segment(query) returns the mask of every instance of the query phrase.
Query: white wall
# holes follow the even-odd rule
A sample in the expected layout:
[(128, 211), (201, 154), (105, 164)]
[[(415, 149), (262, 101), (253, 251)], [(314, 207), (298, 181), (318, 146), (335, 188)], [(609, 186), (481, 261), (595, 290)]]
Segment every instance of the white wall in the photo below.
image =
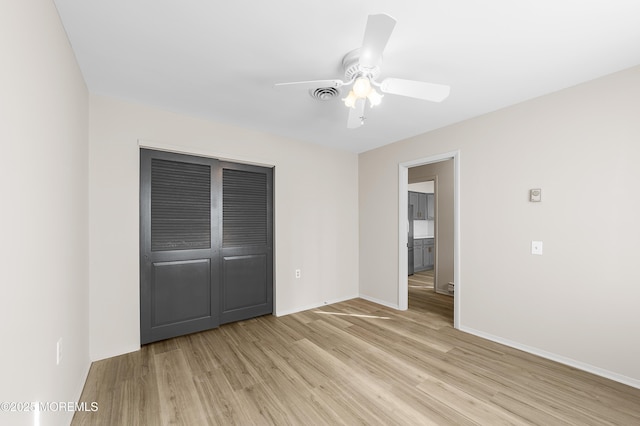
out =
[(413, 238), (415, 239), (430, 238), (434, 238), (434, 233), (433, 220), (414, 220), (413, 223), (414, 229), (414, 233)]
[(434, 193), (434, 181), (426, 181), (422, 182), (410, 183), (408, 186), (408, 190), (411, 191), (426, 193)]
[[(640, 320), (640, 269), (636, 266), (640, 255), (640, 221), (640, 197), (636, 196), (640, 175), (640, 119), (640, 66), (359, 155), (360, 212), (360, 292), (390, 304), (398, 304), (398, 164), (439, 154), (460, 150), (460, 221), (461, 277), (457, 277), (456, 297), (461, 297), (460, 328), (520, 347), (640, 387), (640, 341), (637, 337)], [(542, 187), (543, 202), (528, 203), (528, 190)], [(544, 256), (530, 255), (531, 240), (544, 241)]]
[[(358, 250), (357, 177), (358, 159), (356, 154), (285, 139), (209, 121), (187, 117), (153, 108), (100, 96), (91, 96), (90, 125), (91, 341), (91, 358), (96, 360), (139, 349), (139, 138), (146, 145), (196, 154), (276, 166), (274, 170), (275, 246), (275, 314), (280, 315), (358, 296)], [(295, 280), (294, 269), (301, 269), (302, 277)]]
[[(54, 6), (51, 0), (11, 0), (0, 2), (0, 139), (1, 146), (0, 187), (1, 200), (0, 217), (0, 268), (1, 272), (0, 317), (2, 336), (0, 356), (0, 402), (54, 402), (78, 400), (89, 368), (88, 255), (88, 93)], [(0, 412), (0, 425), (68, 425), (73, 412), (41, 412), (37, 423), (33, 412)], [(62, 337), (63, 355), (61, 364), (56, 366), (56, 341)]]

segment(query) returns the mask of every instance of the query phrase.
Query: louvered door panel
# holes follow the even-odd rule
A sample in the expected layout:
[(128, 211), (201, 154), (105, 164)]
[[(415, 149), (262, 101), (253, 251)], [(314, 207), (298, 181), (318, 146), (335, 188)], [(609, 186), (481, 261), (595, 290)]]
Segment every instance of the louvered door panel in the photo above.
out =
[(273, 279), (272, 250), (272, 170), (267, 168), (229, 163), (222, 163), (222, 195), (223, 199), (222, 230), (223, 238), (221, 251), (222, 263), (220, 322), (224, 323), (241, 320), (271, 313), (273, 309), (272, 294)]
[(197, 164), (159, 159), (153, 158), (151, 162), (151, 247), (153, 251), (170, 250), (203, 249), (211, 247), (211, 166), (204, 164)]
[(267, 245), (267, 210), (268, 206), (267, 193), (267, 174), (241, 170), (223, 169), (223, 247), (239, 247), (251, 245)]
[(141, 274), (140, 297), (141, 343), (148, 343), (219, 326), (220, 286), (219, 258), (217, 248), (219, 241), (219, 215), (214, 206), (214, 199), (220, 196), (219, 185), (215, 186), (213, 178), (220, 164), (217, 160), (158, 151), (141, 150), (140, 224)]

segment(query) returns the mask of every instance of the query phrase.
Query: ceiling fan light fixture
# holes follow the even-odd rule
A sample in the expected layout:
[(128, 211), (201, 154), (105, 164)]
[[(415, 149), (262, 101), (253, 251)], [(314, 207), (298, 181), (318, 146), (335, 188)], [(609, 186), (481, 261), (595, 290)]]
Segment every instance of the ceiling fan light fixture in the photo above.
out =
[(372, 86), (372, 82), (368, 76), (361, 76), (356, 78), (352, 88), (347, 97), (343, 99), (346, 107), (355, 108), (356, 101), (359, 99), (368, 99), (371, 107), (379, 105), (381, 102), (382, 97)]
[(368, 77), (361, 76), (357, 78), (354, 83), (353, 87), (353, 91), (356, 97), (364, 99), (366, 97), (367, 97), (372, 89), (371, 87), (371, 83)]
[(350, 90), (347, 96), (347, 97), (342, 99), (347, 107), (350, 108), (355, 108), (355, 104), (357, 100), (358, 99), (353, 90)]
[(383, 97), (384, 96), (379, 93), (373, 88), (371, 88), (371, 89), (368, 95), (367, 96), (367, 100), (368, 98), (371, 108), (380, 104)]

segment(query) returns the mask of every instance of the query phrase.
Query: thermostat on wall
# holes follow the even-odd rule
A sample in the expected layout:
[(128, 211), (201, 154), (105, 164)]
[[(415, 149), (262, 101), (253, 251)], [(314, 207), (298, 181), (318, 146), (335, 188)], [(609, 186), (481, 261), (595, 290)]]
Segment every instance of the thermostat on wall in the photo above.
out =
[(541, 200), (541, 189), (531, 189), (530, 192), (530, 201), (533, 202), (540, 202)]

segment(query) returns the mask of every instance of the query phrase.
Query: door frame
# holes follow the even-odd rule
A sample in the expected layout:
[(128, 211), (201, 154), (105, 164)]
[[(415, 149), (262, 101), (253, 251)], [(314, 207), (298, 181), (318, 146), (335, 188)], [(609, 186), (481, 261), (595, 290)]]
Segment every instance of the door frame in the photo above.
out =
[[(399, 177), (398, 182), (399, 197), (398, 214), (398, 219), (408, 217), (408, 168), (450, 160), (454, 161), (454, 280), (455, 284), (454, 303), (454, 328), (460, 329), (462, 290), (460, 235), (460, 150), (440, 154), (399, 163), (398, 168)], [(408, 261), (406, 220), (398, 220), (398, 257), (399, 261), (398, 270), (398, 310), (408, 310)]]

